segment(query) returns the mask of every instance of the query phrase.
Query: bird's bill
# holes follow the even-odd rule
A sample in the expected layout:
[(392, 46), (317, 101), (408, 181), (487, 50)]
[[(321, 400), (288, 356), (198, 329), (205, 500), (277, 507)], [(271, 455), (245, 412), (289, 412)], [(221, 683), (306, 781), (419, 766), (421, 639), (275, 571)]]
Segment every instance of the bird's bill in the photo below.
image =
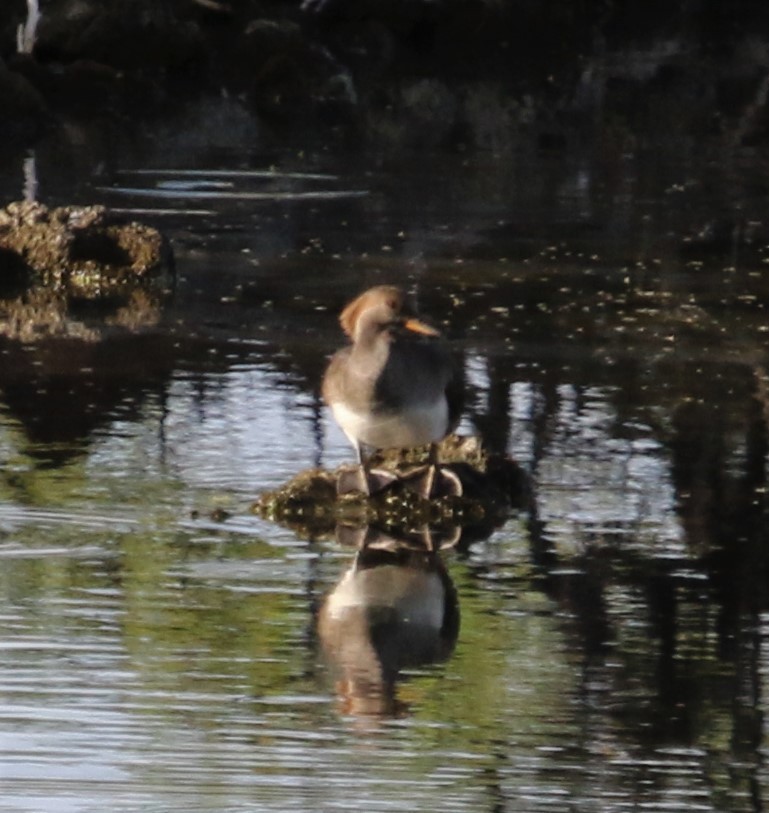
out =
[(430, 336), (438, 336), (440, 335), (439, 331), (419, 320), (414, 318), (409, 318), (403, 323), (403, 327), (413, 332)]

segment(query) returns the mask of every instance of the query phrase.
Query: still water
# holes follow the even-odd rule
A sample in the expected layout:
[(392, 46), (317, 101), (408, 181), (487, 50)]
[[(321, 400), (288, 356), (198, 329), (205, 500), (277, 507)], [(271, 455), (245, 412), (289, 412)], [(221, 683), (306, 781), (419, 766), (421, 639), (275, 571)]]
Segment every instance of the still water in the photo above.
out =
[[(0, 810), (75, 813), (98, 811), (655, 811), (761, 811), (769, 804), (769, 628), (766, 467), (769, 438), (766, 182), (756, 154), (715, 154), (537, 155), (343, 160), (332, 154), (173, 154), (69, 155), (43, 149), (3, 168), (4, 201), (34, 192), (44, 203), (105, 202), (163, 228), (174, 245), (178, 273), (172, 292), (102, 311), (74, 302), (42, 336), (22, 335), (4, 316), (0, 355)], [(251, 514), (254, 498), (309, 466), (335, 467), (352, 454), (316, 396), (325, 360), (341, 340), (335, 314), (345, 301), (366, 286), (385, 281), (407, 284), (465, 357), (469, 402), (462, 428), (517, 459), (533, 481), (533, 504), (433, 557), (414, 555), (369, 563), (336, 538), (308, 538)], [(335, 628), (332, 610), (364, 594), (395, 596), (420, 622), (376, 642), (355, 613)]]

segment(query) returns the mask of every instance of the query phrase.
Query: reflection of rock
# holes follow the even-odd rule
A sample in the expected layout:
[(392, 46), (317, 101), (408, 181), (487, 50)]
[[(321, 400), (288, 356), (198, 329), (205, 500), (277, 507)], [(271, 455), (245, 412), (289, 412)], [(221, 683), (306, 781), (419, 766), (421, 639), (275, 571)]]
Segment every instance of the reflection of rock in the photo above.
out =
[(426, 499), (410, 490), (403, 476), (428, 460), (429, 447), (405, 450), (394, 450), (373, 456), (371, 465), (392, 471), (398, 476), (391, 484), (372, 495), (357, 493), (337, 495), (338, 472), (311, 470), (302, 472), (276, 491), (263, 493), (253, 505), (254, 512), (264, 517), (287, 525), (308, 536), (330, 535), (339, 523), (355, 525), (369, 524), (395, 529), (434, 526), (440, 527), (459, 526), (483, 537), (506, 518), (511, 508), (528, 508), (530, 492), (526, 475), (515, 462), (506, 457), (485, 452), (477, 438), (451, 435), (439, 445), (439, 462), (457, 475), (463, 486), (463, 495)]
[(158, 323), (167, 293), (170, 252), (158, 231), (135, 223), (122, 224), (114, 221), (102, 207), (68, 207), (51, 210), (37, 203), (15, 203), (0, 212), (0, 334), (2, 338), (3, 375), (0, 384), (5, 408), (24, 426), (32, 453), (61, 461), (77, 451), (77, 442), (85, 442), (92, 428), (106, 418), (107, 411), (140, 381), (143, 393), (148, 363), (165, 374), (170, 362), (159, 350), (143, 353), (137, 331)]
[(396, 695), (396, 685), (401, 669), (442, 661), (451, 654), (458, 635), (459, 609), (455, 590), (439, 556), (419, 546), (412, 547), (384, 534), (376, 533), (367, 537), (366, 543), (356, 555), (355, 561), (323, 603), (318, 616), (318, 633), (325, 652), (339, 671), (338, 691), (347, 711), (354, 714), (371, 715), (390, 715), (400, 710)]
[(41, 287), (34, 289), (27, 294), (10, 300), (0, 300), (0, 334), (12, 339), (23, 342), (31, 342), (47, 336), (58, 336), (93, 340), (98, 338), (98, 333), (78, 320), (68, 318), (67, 298)]
[(127, 297), (110, 302), (108, 312), (106, 304), (101, 310), (100, 318), (92, 321), (80, 318), (74, 313), (67, 297), (44, 287), (35, 287), (20, 296), (0, 301), (0, 335), (21, 342), (31, 342), (50, 337), (63, 337), (94, 341), (109, 333), (114, 333), (123, 330), (132, 331), (158, 324), (161, 312), (160, 297), (151, 292), (139, 290), (130, 292)]
[(140, 284), (167, 282), (163, 273), (171, 270), (172, 259), (169, 245), (157, 230), (142, 224), (119, 222), (102, 206), (48, 208), (36, 202), (16, 202), (0, 212), (0, 286), (8, 275), (6, 269), (10, 268), (14, 279), (18, 278), (20, 264), (26, 268), (31, 278), (64, 293), (82, 298), (97, 299), (124, 293)]
[(173, 341), (152, 332), (131, 333), (124, 330), (114, 330), (94, 341), (84, 341), (82, 336), (39, 337), (31, 344), (0, 338), (0, 407), (17, 428), (17, 451), (40, 461), (42, 465), (62, 465), (81, 455), (101, 428), (114, 422), (117, 408), (123, 421), (138, 421), (147, 398), (163, 399), (178, 353)]

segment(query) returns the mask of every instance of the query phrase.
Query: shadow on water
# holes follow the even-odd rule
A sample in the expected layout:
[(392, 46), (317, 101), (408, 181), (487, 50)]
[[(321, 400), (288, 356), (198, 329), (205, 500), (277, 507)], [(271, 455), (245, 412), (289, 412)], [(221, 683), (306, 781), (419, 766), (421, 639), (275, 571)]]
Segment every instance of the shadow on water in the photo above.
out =
[[(639, 151), (637, 155), (521, 158), (499, 169), (492, 160), (455, 158), (383, 168), (291, 166), (268, 200), (246, 197), (241, 176), (120, 172), (93, 185), (164, 226), (175, 245), (178, 274), (173, 294), (142, 321), (68, 304), (62, 317), (77, 333), (1, 339), (2, 506), (0, 517), (4, 638), (13, 654), (0, 671), (3, 722), (30, 739), (2, 746), (16, 763), (11, 798), (34, 810), (26, 782), (43, 768), (86, 799), (80, 811), (121, 794), (133, 806), (169, 801), (171, 809), (340, 809), (364, 799), (375, 810), (399, 803), (434, 810), (436, 786), (461, 810), (509, 810), (649, 808), (759, 811), (766, 805), (766, 682), (769, 666), (767, 523), (766, 231), (762, 180), (750, 180), (750, 162), (725, 167), (714, 159)], [(386, 280), (411, 286), (463, 356), (468, 384), (467, 428), (526, 469), (536, 501), (484, 535), (431, 549), (378, 530), (356, 539), (352, 563), (347, 530), (337, 540), (304, 540), (244, 515), (249, 499), (309, 466), (347, 461), (350, 451), (319, 405), (318, 386), (325, 360), (341, 340), (335, 313), (359, 289)], [(77, 755), (100, 781), (80, 776), (67, 760), (73, 708), (87, 721)], [(224, 495), (231, 518), (224, 522), (189, 519), (190, 508), (202, 515)], [(350, 727), (348, 717), (377, 717), (377, 727)], [(62, 521), (79, 515), (100, 518), (93, 524)], [(56, 789), (31, 781), (40, 798)], [(129, 195), (126, 178), (142, 181)]]

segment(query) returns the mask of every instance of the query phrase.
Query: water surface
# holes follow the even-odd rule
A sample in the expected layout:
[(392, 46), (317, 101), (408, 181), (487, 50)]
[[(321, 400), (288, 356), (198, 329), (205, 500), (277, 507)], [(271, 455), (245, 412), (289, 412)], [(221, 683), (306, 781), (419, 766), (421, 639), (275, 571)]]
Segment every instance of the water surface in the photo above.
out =
[[(454, 810), (459, 811), (760, 811), (768, 802), (766, 681), (769, 673), (766, 530), (767, 372), (765, 182), (756, 173), (760, 155), (651, 151), (625, 155), (446, 156), (402, 161), (316, 154), (187, 156), (117, 154), (106, 166), (77, 154), (75, 178), (39, 151), (37, 193), (45, 203), (103, 201), (163, 227), (173, 242), (179, 275), (170, 295), (107, 314), (82, 305), (69, 311), (66, 334), (0, 338), (0, 713), (0, 811)], [(407, 665), (366, 704), (350, 690), (318, 640), (317, 612), (354, 562), (355, 551), (331, 539), (309, 539), (255, 517), (248, 509), (257, 495), (312, 465), (337, 466), (352, 454), (316, 395), (326, 357), (341, 342), (335, 313), (359, 289), (385, 280), (409, 285), (465, 358), (469, 402), (462, 428), (515, 457), (533, 479), (535, 503), (488, 534), (440, 553), (461, 617), (457, 638), (437, 662)], [(5, 200), (20, 197), (22, 165), (4, 175)]]

